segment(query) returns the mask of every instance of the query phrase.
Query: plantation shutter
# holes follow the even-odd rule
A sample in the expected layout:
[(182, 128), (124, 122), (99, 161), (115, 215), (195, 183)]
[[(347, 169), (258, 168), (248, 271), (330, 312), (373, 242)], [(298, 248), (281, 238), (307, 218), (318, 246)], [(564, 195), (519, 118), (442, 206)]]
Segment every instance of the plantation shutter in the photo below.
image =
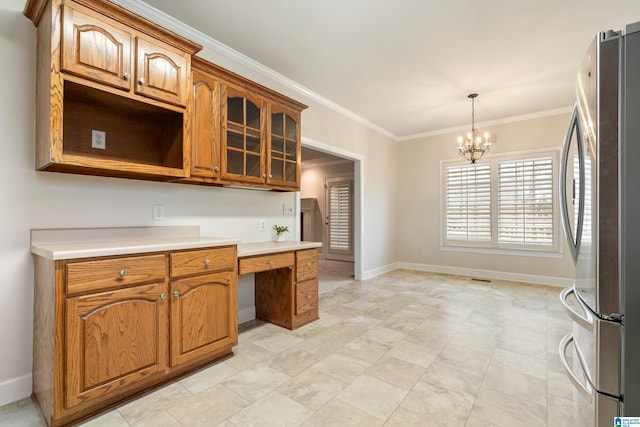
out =
[(447, 239), (452, 240), (482, 242), (491, 242), (491, 180), (490, 165), (486, 164), (476, 165), (454, 166), (446, 168), (446, 233)]
[(553, 245), (553, 163), (550, 157), (523, 160), (499, 162), (498, 205), (498, 243), (530, 245)]
[(351, 252), (350, 234), (351, 204), (351, 181), (343, 181), (329, 184), (330, 209), (329, 220), (329, 251), (342, 251)]

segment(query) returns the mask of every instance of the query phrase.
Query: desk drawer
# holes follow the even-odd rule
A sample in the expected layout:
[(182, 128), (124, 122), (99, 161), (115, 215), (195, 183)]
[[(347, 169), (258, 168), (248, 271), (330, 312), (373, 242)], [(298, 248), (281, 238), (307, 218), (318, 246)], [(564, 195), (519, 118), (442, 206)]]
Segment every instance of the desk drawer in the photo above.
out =
[(253, 257), (241, 258), (239, 262), (239, 275), (248, 274), (258, 272), (265, 271), (294, 266), (294, 252), (287, 252), (285, 253), (277, 253)]
[(312, 279), (317, 277), (318, 267), (318, 257), (316, 249), (312, 249), (308, 250), (302, 250), (296, 252), (296, 281), (302, 281)]
[(311, 311), (317, 311), (318, 307), (318, 284), (317, 280), (312, 280), (300, 283), (295, 285), (296, 289), (296, 295), (295, 304), (296, 308), (295, 313), (297, 315)]
[(171, 253), (171, 277), (177, 277), (212, 272), (216, 271), (234, 269), (237, 259), (235, 246), (212, 248)]
[(166, 259), (164, 254), (139, 256), (76, 262), (66, 264), (67, 284), (67, 293), (70, 294), (125, 287), (133, 284), (157, 282), (164, 281), (166, 276)]

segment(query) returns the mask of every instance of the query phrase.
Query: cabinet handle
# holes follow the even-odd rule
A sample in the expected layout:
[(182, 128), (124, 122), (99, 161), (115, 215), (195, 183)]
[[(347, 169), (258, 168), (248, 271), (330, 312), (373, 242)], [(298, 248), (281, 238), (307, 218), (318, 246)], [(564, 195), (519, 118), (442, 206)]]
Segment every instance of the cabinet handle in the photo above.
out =
[(273, 267), (274, 263), (274, 262), (270, 260), (268, 263), (270, 267)]
[(124, 80), (128, 80), (130, 78), (130, 74), (127, 72), (126, 71), (123, 75)]
[(163, 300), (166, 298), (166, 294), (164, 293), (163, 292), (160, 296), (160, 299)]
[(204, 264), (207, 266), (209, 265), (211, 261), (210, 262), (210, 258), (209, 260), (208, 258), (204, 260)]
[(174, 292), (173, 290), (173, 295), (174, 297), (178, 297), (180, 295), (179, 291), (175, 290)]
[(145, 82), (144, 78), (140, 78), (139, 81), (138, 81), (140, 85), (144, 85), (145, 83)]
[(126, 269), (121, 269), (119, 273), (120, 277), (124, 277), (127, 273)]

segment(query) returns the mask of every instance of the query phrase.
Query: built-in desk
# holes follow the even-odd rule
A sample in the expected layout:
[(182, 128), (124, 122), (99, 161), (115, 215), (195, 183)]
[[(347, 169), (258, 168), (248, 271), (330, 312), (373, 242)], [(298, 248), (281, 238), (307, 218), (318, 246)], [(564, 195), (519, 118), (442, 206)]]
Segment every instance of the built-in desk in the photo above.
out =
[(244, 243), (238, 245), (238, 276), (255, 273), (255, 294), (256, 318), (290, 329), (295, 329), (318, 319), (318, 257), (317, 248), (322, 246), (319, 242), (291, 242), (278, 243), (274, 242)]

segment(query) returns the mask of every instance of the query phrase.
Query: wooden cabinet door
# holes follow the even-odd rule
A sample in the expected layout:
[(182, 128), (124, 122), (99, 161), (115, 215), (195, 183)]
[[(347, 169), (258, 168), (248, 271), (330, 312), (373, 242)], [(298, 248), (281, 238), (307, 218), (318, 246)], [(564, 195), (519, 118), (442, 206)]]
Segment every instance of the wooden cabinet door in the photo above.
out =
[(186, 105), (188, 89), (189, 56), (185, 53), (156, 41), (136, 37), (136, 69), (135, 92), (146, 97), (182, 106)]
[(242, 183), (264, 184), (266, 175), (264, 158), (265, 152), (264, 142), (265, 138), (265, 125), (264, 102), (261, 98), (239, 89), (223, 84), (222, 100), (222, 121), (221, 144), (222, 166), (222, 179)]
[(67, 6), (63, 6), (62, 23), (63, 30), (62, 45), (62, 69), (67, 72), (72, 73), (97, 82), (128, 91), (131, 87), (130, 80), (133, 72), (131, 68), (131, 55), (132, 35), (126, 28), (109, 19), (90, 12), (84, 13)]
[(65, 408), (86, 402), (92, 399), (101, 399), (129, 391), (136, 382), (161, 372), (167, 368), (167, 346), (168, 332), (166, 288), (164, 282), (66, 299), (65, 305), (66, 326), (65, 377)]
[(299, 188), (300, 176), (300, 113), (296, 111), (279, 106), (276, 104), (271, 104), (269, 109), (268, 138), (268, 144), (266, 164), (267, 168), (267, 178), (266, 182), (275, 186), (282, 186), (286, 187)]
[(191, 148), (192, 152), (191, 163), (191, 175), (193, 176), (217, 178), (219, 176), (220, 162), (220, 105), (219, 82), (206, 73), (193, 68), (193, 100), (191, 114)]
[(213, 355), (216, 351), (237, 344), (237, 280), (235, 272), (229, 271), (182, 279), (171, 282), (171, 365), (175, 366), (208, 355)]

